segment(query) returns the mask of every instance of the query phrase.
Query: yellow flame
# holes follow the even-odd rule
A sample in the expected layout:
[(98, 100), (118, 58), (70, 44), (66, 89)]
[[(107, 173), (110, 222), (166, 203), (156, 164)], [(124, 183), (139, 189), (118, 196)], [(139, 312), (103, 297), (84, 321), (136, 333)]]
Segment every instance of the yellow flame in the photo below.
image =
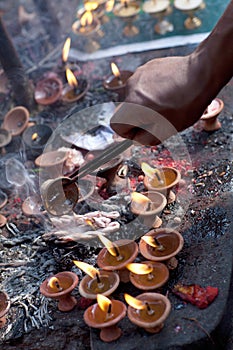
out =
[(149, 245), (153, 247), (157, 248), (158, 246), (155, 242), (154, 238), (151, 236), (142, 236), (141, 239), (143, 240)]
[(105, 8), (106, 12), (111, 12), (114, 6), (115, 0), (108, 0), (105, 5)]
[(99, 5), (98, 2), (92, 1), (88, 1), (84, 3), (84, 6), (85, 10), (89, 12), (92, 11), (96, 10)]
[(72, 38), (68, 37), (65, 42), (62, 50), (62, 61), (65, 62), (67, 61), (68, 57), (71, 44), (71, 39)]
[(91, 11), (86, 11), (82, 16), (80, 20), (80, 23), (82, 27), (88, 26), (92, 24), (93, 20), (93, 15)]
[(68, 68), (66, 70), (66, 75), (68, 83), (71, 87), (76, 88), (78, 86), (78, 82), (75, 76), (72, 71)]
[(38, 134), (36, 132), (34, 133), (33, 133), (31, 138), (34, 142), (38, 137)]
[(79, 261), (75, 261), (75, 260), (73, 261), (75, 265), (87, 274), (92, 278), (95, 278), (98, 273), (99, 275), (99, 273), (98, 269), (97, 269), (90, 265), (84, 262)]
[(114, 62), (111, 62), (111, 67), (112, 73), (113, 73), (115, 77), (120, 77), (120, 72), (117, 66)]
[(131, 199), (132, 201), (137, 203), (140, 204), (147, 204), (152, 201), (149, 198), (142, 194), (137, 192), (132, 192), (131, 195)]
[(47, 284), (50, 289), (54, 292), (58, 292), (62, 290), (61, 285), (60, 287), (60, 282), (58, 278), (54, 276), (53, 276), (48, 280), (48, 284)]
[(109, 306), (112, 304), (110, 299), (105, 296), (101, 294), (97, 294), (97, 302), (102, 311), (103, 311), (107, 313), (109, 309)]
[(151, 273), (153, 270), (153, 266), (148, 264), (138, 263), (130, 263), (126, 265), (126, 268), (132, 272), (139, 275), (145, 275)]
[(95, 229), (94, 223), (93, 219), (89, 218), (86, 218), (88, 219), (85, 219), (86, 224), (90, 226), (94, 229)]
[(141, 310), (145, 309), (146, 307), (145, 303), (142, 301), (137, 299), (126, 293), (124, 295), (125, 301), (126, 299), (127, 304), (136, 309)]
[(113, 256), (117, 256), (117, 252), (115, 247), (114, 249), (114, 244), (108, 239), (103, 235), (100, 233), (98, 233), (98, 236), (101, 241), (107, 249), (109, 253)]

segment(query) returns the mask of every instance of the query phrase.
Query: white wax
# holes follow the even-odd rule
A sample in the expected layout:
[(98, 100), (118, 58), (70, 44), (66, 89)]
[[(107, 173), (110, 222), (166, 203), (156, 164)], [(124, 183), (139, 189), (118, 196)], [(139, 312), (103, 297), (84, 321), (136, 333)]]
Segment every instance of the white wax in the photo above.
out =
[(174, 5), (177, 9), (185, 11), (188, 10), (192, 10), (196, 9), (202, 4), (202, 0), (175, 0), (174, 3)]
[(170, 1), (168, 0), (148, 0), (150, 1), (146, 1), (143, 5), (143, 11), (147, 13), (156, 13), (164, 11), (167, 9), (170, 3)]

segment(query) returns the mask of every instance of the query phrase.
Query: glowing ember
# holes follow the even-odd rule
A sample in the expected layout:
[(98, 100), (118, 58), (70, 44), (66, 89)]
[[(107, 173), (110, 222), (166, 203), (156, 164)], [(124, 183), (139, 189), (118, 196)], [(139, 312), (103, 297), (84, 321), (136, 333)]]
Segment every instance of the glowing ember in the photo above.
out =
[(142, 301), (137, 299), (126, 293), (124, 295), (125, 301), (126, 299), (127, 304), (134, 308), (139, 310), (143, 310), (146, 309), (146, 305), (145, 302)]
[(51, 291), (55, 292), (59, 292), (63, 290), (64, 289), (60, 286), (60, 282), (58, 278), (54, 276), (50, 278), (48, 282), (48, 286), (51, 290)]
[(132, 272), (139, 275), (145, 275), (151, 273), (153, 270), (153, 266), (148, 264), (138, 263), (130, 263), (126, 265), (126, 268)]
[(72, 88), (77, 88), (78, 86), (78, 82), (75, 76), (72, 71), (68, 68), (66, 70), (66, 75), (68, 83)]
[(93, 15), (91, 11), (86, 11), (82, 16), (80, 20), (80, 23), (82, 27), (90, 26), (92, 24), (93, 20)]
[(101, 310), (104, 311), (104, 312), (109, 314), (111, 311), (111, 306), (112, 304), (110, 299), (105, 296), (101, 294), (97, 294), (97, 302)]
[(62, 50), (62, 61), (65, 62), (67, 61), (68, 57), (71, 44), (71, 39), (69, 36), (66, 40)]
[(99, 276), (99, 272), (98, 269), (97, 269), (90, 265), (84, 262), (79, 261), (75, 261), (75, 260), (73, 261), (75, 265), (87, 274), (92, 278), (97, 278), (95, 277)]

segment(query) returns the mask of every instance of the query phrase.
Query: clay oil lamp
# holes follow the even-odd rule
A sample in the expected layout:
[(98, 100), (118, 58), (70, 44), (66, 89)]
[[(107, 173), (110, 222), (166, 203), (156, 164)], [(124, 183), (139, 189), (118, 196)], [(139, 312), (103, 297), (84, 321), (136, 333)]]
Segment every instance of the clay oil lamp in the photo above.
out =
[(100, 329), (100, 339), (105, 342), (111, 342), (118, 339), (122, 335), (122, 330), (117, 326), (118, 322), (122, 320), (126, 315), (126, 307), (124, 303), (120, 301), (116, 300), (111, 300), (101, 294), (97, 294), (97, 303), (87, 308), (84, 314), (84, 320), (86, 324), (90, 327)]
[(22, 204), (22, 212), (27, 216), (40, 216), (44, 214), (45, 214), (45, 212), (42, 205), (41, 198), (37, 195), (33, 195), (35, 196), (30, 196), (25, 199)]
[(158, 288), (164, 285), (168, 281), (169, 277), (169, 271), (166, 265), (162, 263), (153, 261), (144, 261), (141, 263), (132, 263), (125, 265), (130, 272), (130, 280), (133, 285), (139, 289), (147, 291), (153, 290)]
[(126, 301), (129, 306), (127, 312), (128, 317), (130, 321), (140, 327), (144, 328), (147, 332), (152, 333), (157, 333), (161, 331), (164, 326), (164, 323), (169, 314), (171, 310), (171, 304), (168, 298), (163, 295), (159, 293), (153, 293), (149, 292), (145, 293), (139, 295), (135, 298), (126, 293), (124, 296)]
[(46, 144), (52, 134), (52, 129), (47, 125), (41, 124), (37, 124), (27, 128), (23, 133), (22, 138), (26, 147), (26, 150), (28, 158), (34, 158), (40, 155), (41, 155)]
[(12, 135), (11, 134), (8, 130), (1, 128), (0, 129), (0, 148), (1, 154), (5, 154), (6, 152), (5, 146), (6, 146), (10, 143), (12, 139)]
[(70, 311), (74, 308), (77, 303), (77, 301), (75, 297), (71, 295), (72, 292), (77, 285), (79, 281), (78, 277), (75, 273), (68, 271), (63, 271), (65, 272), (60, 272), (53, 276), (48, 278), (42, 283), (40, 287), (40, 291), (45, 297), (54, 299), (58, 300), (58, 309), (65, 312)]
[(170, 269), (177, 267), (177, 259), (174, 257), (182, 250), (184, 242), (182, 235), (177, 231), (172, 229), (166, 228), (159, 228), (161, 229), (152, 230), (147, 233), (141, 237), (139, 245), (139, 249), (141, 254), (147, 259), (152, 261), (165, 262)]
[(219, 120), (218, 119), (218, 115), (220, 114), (224, 107), (224, 103), (221, 99), (217, 98), (215, 98), (207, 108), (204, 113), (200, 119), (202, 121), (203, 125), (203, 129), (206, 131), (215, 131), (221, 128), (221, 124)]
[(143, 3), (143, 4), (142, 8), (144, 12), (149, 14), (150, 16), (155, 18), (159, 20), (158, 21), (154, 27), (154, 31), (159, 34), (165, 34), (168, 32), (172, 32), (174, 28), (173, 24), (169, 23), (164, 17), (169, 15), (172, 11), (169, 0), (148, 0)]
[(55, 150), (53, 151), (45, 152), (39, 156), (35, 159), (35, 165), (41, 168), (50, 174), (50, 178), (61, 176), (62, 176), (63, 172), (63, 167), (67, 158), (67, 152), (63, 151)]
[(150, 228), (156, 228), (160, 227), (162, 223), (162, 219), (158, 216), (162, 211), (165, 207), (167, 203), (166, 197), (161, 193), (153, 191), (149, 191), (142, 194), (137, 192), (132, 192), (131, 197), (130, 210), (136, 215), (138, 215), (143, 222), (143, 224)]
[(82, 71), (81, 70), (81, 69), (77, 62), (70, 62), (69, 60), (69, 56), (71, 44), (71, 38), (69, 37), (67, 37), (63, 46), (62, 51), (61, 57), (60, 61), (58, 65), (58, 74), (60, 74), (65, 82), (66, 80), (66, 69), (68, 68), (71, 70), (76, 74)]
[(141, 167), (145, 175), (144, 178), (144, 185), (147, 190), (152, 191), (156, 191), (161, 193), (165, 195), (169, 204), (175, 201), (176, 197), (175, 193), (172, 190), (179, 182), (181, 178), (181, 174), (180, 174), (179, 170), (176, 169), (172, 167), (162, 167), (158, 169), (151, 167), (147, 163), (143, 163), (142, 162)]
[(120, 277), (120, 280), (125, 283), (129, 281), (129, 270), (126, 269), (126, 265), (134, 261), (137, 256), (138, 252), (138, 245), (133, 240), (123, 239), (113, 242), (112, 242), (102, 235), (100, 233), (99, 236), (100, 239), (105, 246), (99, 253), (97, 259), (97, 265), (104, 270), (111, 271), (117, 271)]
[(10, 301), (8, 296), (5, 292), (1, 291), (0, 292), (0, 328), (3, 328), (5, 326), (6, 322), (6, 315), (10, 307)]
[(73, 261), (75, 265), (87, 274), (81, 281), (79, 285), (79, 291), (82, 296), (89, 299), (96, 299), (98, 293), (107, 296), (111, 295), (117, 288), (119, 284), (120, 279), (117, 273), (111, 271), (99, 270), (88, 264), (80, 261)]
[(195, 17), (195, 12), (198, 10), (203, 8), (203, 0), (174, 0), (174, 6), (176, 9), (181, 11), (188, 15), (187, 19), (185, 20), (184, 25), (186, 28), (187, 29), (191, 30), (199, 27), (202, 23), (200, 19), (196, 16)]
[(63, 85), (61, 80), (56, 73), (52, 72), (51, 72), (44, 74), (43, 78), (38, 81), (35, 88), (34, 97), (36, 102), (41, 105), (49, 105), (53, 104), (59, 100), (61, 96), (62, 91), (62, 87)]
[(12, 136), (17, 136), (21, 134), (26, 128), (28, 124), (29, 118), (29, 112), (26, 107), (20, 106), (18, 106), (13, 108), (5, 115), (3, 123), (2, 128), (5, 129), (10, 132)]
[(73, 23), (72, 28), (73, 32), (78, 35), (83, 37), (86, 41), (84, 47), (85, 52), (90, 53), (92, 53), (96, 51), (100, 48), (100, 44), (96, 40), (95, 36), (99, 35), (100, 29), (100, 21), (94, 16), (93, 15), (92, 11), (85, 11), (82, 15), (80, 19), (79, 19)]
[(126, 88), (126, 84), (128, 79), (132, 76), (133, 72), (131, 71), (126, 70), (122, 70), (120, 71), (117, 66), (113, 61), (111, 64), (111, 69), (113, 74), (105, 79), (103, 83), (104, 88), (109, 91), (118, 93), (119, 99), (121, 101), (125, 100)]
[[(109, 18), (105, 15), (106, 9), (106, 7), (110, 7), (111, 5), (106, 6), (107, 0), (98, 0), (94, 1), (88, 1), (84, 2), (84, 7), (86, 11), (92, 11), (95, 17), (99, 20), (101, 24), (105, 24), (105, 23), (109, 22)], [(113, 3), (112, 7), (114, 5)]]
[(0, 228), (4, 227), (7, 222), (7, 220), (5, 216), (1, 214), (0, 215)]
[(79, 80), (76, 79), (76, 77), (72, 71), (68, 68), (66, 70), (66, 75), (68, 83), (69, 84), (64, 85), (62, 92), (62, 101), (64, 102), (71, 103), (76, 102), (83, 98), (85, 95), (88, 89), (88, 84), (87, 80), (83, 78), (79, 78)]
[(139, 30), (133, 23), (136, 19), (140, 11), (140, 4), (137, 2), (126, 0), (122, 0), (121, 3), (116, 5), (113, 10), (114, 15), (119, 18), (126, 22), (126, 25), (123, 30), (123, 34), (128, 37), (132, 37), (138, 34)]

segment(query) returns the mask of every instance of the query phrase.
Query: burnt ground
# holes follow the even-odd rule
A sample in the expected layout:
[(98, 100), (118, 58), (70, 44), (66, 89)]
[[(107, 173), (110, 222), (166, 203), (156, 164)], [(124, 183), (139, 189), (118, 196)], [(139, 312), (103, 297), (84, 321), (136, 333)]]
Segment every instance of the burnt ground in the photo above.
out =
[[(72, 312), (62, 313), (56, 310), (56, 302), (43, 298), (39, 292), (39, 286), (47, 276), (64, 270), (72, 270), (82, 276), (72, 263), (73, 259), (84, 260), (94, 265), (99, 249), (80, 244), (64, 244), (52, 241), (45, 241), (42, 236), (49, 229), (48, 216), (26, 217), (22, 212), (21, 206), (26, 194), (24, 188), (11, 187), (4, 174), (6, 158), (14, 157), (22, 161), (29, 175), (38, 187), (38, 171), (32, 161), (27, 159), (21, 137), (16, 137), (6, 148), (6, 154), (1, 157), (1, 188), (8, 196), (8, 202), (0, 211), (7, 217), (9, 226), (1, 228), (0, 243), (0, 267), (1, 271), (0, 288), (8, 293), (11, 303), (6, 325), (0, 332), (2, 349), (69, 349), (87, 350), (92, 349), (138, 349), (145, 345), (150, 349), (225, 349), (229, 350), (233, 348), (233, 324), (231, 287), (232, 255), (232, 137), (233, 84), (232, 80), (219, 94), (226, 105), (219, 118), (223, 127), (216, 132), (208, 133), (202, 130), (199, 123), (182, 133), (181, 138), (166, 144), (151, 149), (142, 147), (133, 151), (134, 161), (149, 160), (160, 165), (173, 165), (179, 169), (185, 182), (176, 189), (180, 199), (177, 203), (167, 206), (162, 214), (163, 224), (177, 228), (183, 234), (185, 245), (178, 257), (178, 268), (172, 272), (169, 281), (160, 291), (164, 294), (168, 292), (172, 305), (172, 311), (163, 330), (159, 334), (151, 335), (133, 325), (126, 317), (121, 323), (123, 334), (119, 340), (108, 345), (99, 340), (99, 332), (86, 326), (83, 320), (83, 313), (89, 302), (79, 296), (77, 287), (74, 293), (78, 300), (78, 305)], [(59, 30), (51, 30), (46, 12), (40, 2), (25, 1), (20, 1), (30, 13), (37, 13), (34, 19), (21, 24), (18, 19), (16, 6), (12, 6), (13, 2), (0, 2), (5, 11), (3, 17), (29, 78), (35, 83), (48, 70), (59, 71), (58, 66), (61, 44), (68, 33), (68, 28), (72, 22), (73, 10), (76, 5), (75, 1), (69, 1), (69, 6), (62, 5), (56, 10), (55, 1), (51, 1), (51, 17), (55, 14), (54, 27), (58, 26)], [(59, 101), (51, 107), (36, 106), (30, 112), (30, 121), (47, 124), (54, 128), (62, 122), (67, 114), (79, 112), (89, 107), (111, 101), (118, 102), (117, 94), (104, 91), (102, 81), (109, 73), (109, 64), (113, 58), (108, 58), (78, 63), (91, 85), (84, 99), (70, 106)], [(202, 310), (182, 301), (172, 294), (171, 289), (178, 281), (187, 284), (211, 285), (219, 288), (219, 296), (207, 309)], [(137, 53), (114, 57), (114, 61), (124, 69), (135, 70), (138, 66), (155, 57), (162, 57), (170, 55), (186, 55), (194, 49), (194, 44), (181, 47)], [(0, 94), (1, 108), (1, 121), (9, 109), (14, 106), (10, 86), (9, 92)], [(134, 296), (140, 292), (130, 285), (121, 284), (112, 297), (123, 300), (123, 293), (127, 291)], [(126, 236), (135, 228), (134, 223), (128, 228), (122, 219), (121, 235)], [(81, 120), (84, 128), (89, 128), (93, 121), (85, 113)], [(179, 140), (184, 144), (189, 160), (182, 155), (183, 149), (179, 147)], [(175, 147), (176, 159), (168, 152)], [(145, 232), (145, 227), (140, 226), (141, 232)], [(134, 221), (138, 228), (140, 223)]]

